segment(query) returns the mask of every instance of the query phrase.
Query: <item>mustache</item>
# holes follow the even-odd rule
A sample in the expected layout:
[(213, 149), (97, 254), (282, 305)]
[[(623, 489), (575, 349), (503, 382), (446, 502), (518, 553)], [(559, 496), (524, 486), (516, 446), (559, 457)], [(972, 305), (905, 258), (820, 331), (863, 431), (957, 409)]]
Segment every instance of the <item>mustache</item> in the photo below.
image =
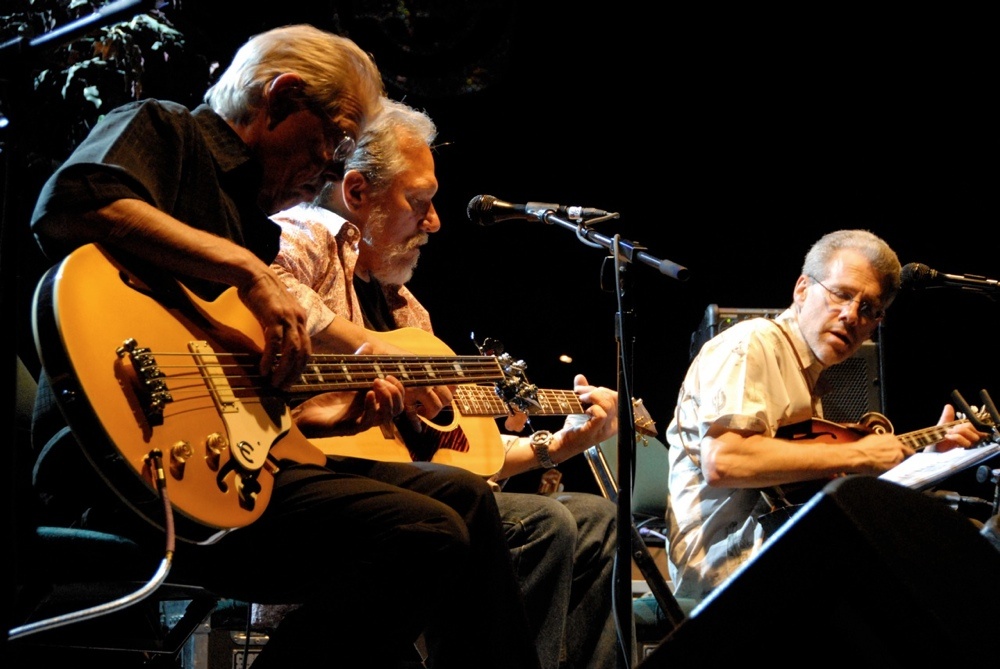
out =
[(418, 249), (429, 241), (429, 234), (425, 232), (422, 232), (415, 235), (405, 242), (404, 247), (406, 251)]

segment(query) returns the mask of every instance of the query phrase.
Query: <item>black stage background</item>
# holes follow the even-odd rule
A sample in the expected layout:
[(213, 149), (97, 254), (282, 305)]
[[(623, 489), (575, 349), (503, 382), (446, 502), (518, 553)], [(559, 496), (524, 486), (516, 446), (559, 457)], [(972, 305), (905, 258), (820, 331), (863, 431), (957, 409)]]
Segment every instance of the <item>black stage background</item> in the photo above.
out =
[[(472, 3), (285, 2), (248, 15), (245, 2), (186, 3), (169, 15), (195, 48), (222, 64), (249, 35), (278, 24), (306, 21), (347, 34), (371, 51), (387, 76), (390, 94), (427, 110), (439, 125), (437, 206), (444, 226), (427, 247), (411, 287), (434, 314), (437, 335), (461, 355), (474, 352), (469, 336), (498, 338), (513, 356), (526, 360), (530, 379), (542, 388), (567, 388), (578, 370), (600, 385), (617, 385), (616, 298), (600, 286), (605, 250), (587, 247), (563, 227), (515, 220), (484, 228), (468, 222), (465, 206), (478, 193), (512, 202), (545, 201), (619, 211), (621, 219), (600, 225), (599, 233), (643, 245), (651, 255), (687, 267), (691, 279), (682, 283), (642, 264), (629, 267), (627, 305), (634, 309), (633, 396), (642, 397), (662, 433), (669, 420), (676, 392), (688, 362), (690, 338), (710, 302), (726, 307), (777, 308), (788, 304), (803, 255), (812, 241), (831, 229), (863, 226), (887, 238), (904, 262), (921, 262), (943, 272), (998, 277), (997, 146), (994, 56), (981, 33), (982, 16), (948, 14), (812, 8), (806, 13), (727, 12), (635, 4), (587, 10), (575, 2), (480, 1)], [(996, 297), (946, 288), (901, 295), (882, 328), (886, 412), (899, 432), (933, 425), (954, 388), (975, 405), (983, 387), (1000, 399), (996, 339), (1000, 310)]]

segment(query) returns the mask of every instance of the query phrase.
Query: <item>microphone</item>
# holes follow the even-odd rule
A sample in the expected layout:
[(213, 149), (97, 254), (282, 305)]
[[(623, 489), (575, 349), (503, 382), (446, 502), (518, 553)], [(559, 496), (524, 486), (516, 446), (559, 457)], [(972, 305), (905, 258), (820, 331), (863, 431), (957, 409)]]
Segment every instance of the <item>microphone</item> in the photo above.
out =
[(512, 204), (499, 199), (491, 195), (476, 195), (469, 203), (467, 209), (468, 218), (474, 223), (483, 226), (488, 226), (502, 221), (515, 219), (544, 221), (544, 217), (548, 213), (558, 214), (574, 220), (608, 216), (609, 212), (599, 209), (575, 206), (566, 206), (552, 203), (530, 202), (526, 204)]
[(977, 290), (1000, 290), (1000, 283), (996, 280), (977, 275), (957, 275), (940, 272), (920, 263), (908, 263), (902, 267), (901, 276), (901, 287), (908, 289), (949, 286)]

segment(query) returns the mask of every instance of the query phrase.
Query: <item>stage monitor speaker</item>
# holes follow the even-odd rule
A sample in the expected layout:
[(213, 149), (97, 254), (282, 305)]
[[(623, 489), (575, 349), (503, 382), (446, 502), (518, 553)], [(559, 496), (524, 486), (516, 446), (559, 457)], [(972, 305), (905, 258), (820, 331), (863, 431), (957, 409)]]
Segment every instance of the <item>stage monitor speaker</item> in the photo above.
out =
[[(855, 423), (867, 412), (885, 413), (884, 383), (882, 377), (881, 339), (877, 336), (865, 342), (852, 357), (824, 372), (824, 382), (830, 390), (823, 396), (824, 419), (838, 423)], [(706, 309), (702, 322), (691, 336), (690, 358), (694, 358), (706, 341), (740, 321), (758, 317), (773, 318), (783, 312), (784, 308), (765, 309), (761, 308), (726, 308), (711, 303)]]
[(638, 669), (672, 669), (697, 665), (732, 666), (752, 660), (758, 662), (787, 661), (793, 657), (804, 664), (827, 664), (878, 668), (928, 666), (928, 662), (955, 667), (998, 666), (997, 633), (1000, 628), (1000, 552), (964, 517), (937, 498), (876, 478), (852, 476), (832, 481), (766, 543), (761, 552), (723, 583), (638, 665)]

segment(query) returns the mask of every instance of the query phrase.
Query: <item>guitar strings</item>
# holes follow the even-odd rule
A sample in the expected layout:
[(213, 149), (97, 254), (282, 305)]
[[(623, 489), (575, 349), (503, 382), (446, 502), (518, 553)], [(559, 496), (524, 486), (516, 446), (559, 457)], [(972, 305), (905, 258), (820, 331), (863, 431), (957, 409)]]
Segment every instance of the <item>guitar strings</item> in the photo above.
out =
[[(912, 432), (903, 434), (898, 436), (901, 441), (915, 450), (921, 450), (941, 440), (949, 428), (971, 422), (967, 419), (961, 419), (926, 428)], [(929, 438), (932, 441), (925, 441)]]
[[(495, 386), (477, 385), (458, 385), (454, 398), (454, 403), (467, 415), (475, 415), (478, 411), (482, 415), (506, 415), (508, 406), (506, 401), (498, 394)], [(577, 413), (584, 413), (583, 407), (574, 391), (567, 390), (543, 390), (535, 400), (540, 406), (536, 409), (529, 409), (528, 414), (548, 414), (563, 415)]]
[[(406, 386), (455, 385), (501, 380), (507, 377), (494, 356), (395, 356), (319, 354), (312, 357), (300, 379), (286, 391), (275, 390), (255, 367), (260, 356), (249, 353), (183, 352), (146, 352), (140, 357), (158, 361), (155, 365), (137, 365), (137, 370), (150, 392), (156, 392), (158, 383), (171, 385), (165, 389), (173, 395), (186, 393), (218, 395), (228, 392), (245, 394), (250, 391), (276, 395), (315, 394), (326, 391), (366, 390), (375, 379), (393, 375)], [(160, 359), (175, 360), (181, 357), (190, 362), (159, 364)], [(153, 375), (149, 373), (150, 366), (156, 371)]]

